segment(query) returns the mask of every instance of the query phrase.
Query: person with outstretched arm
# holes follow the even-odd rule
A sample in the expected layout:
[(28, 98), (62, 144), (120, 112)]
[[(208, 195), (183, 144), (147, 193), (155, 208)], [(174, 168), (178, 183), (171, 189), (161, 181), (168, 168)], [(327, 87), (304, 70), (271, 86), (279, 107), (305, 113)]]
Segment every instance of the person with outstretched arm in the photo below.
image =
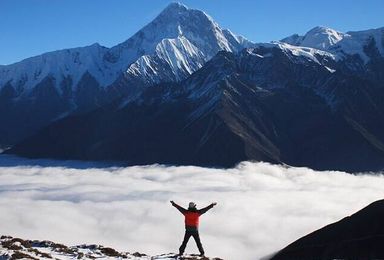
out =
[(200, 209), (196, 209), (196, 204), (190, 201), (188, 209), (186, 209), (180, 206), (173, 201), (170, 201), (172, 205), (177, 209), (184, 215), (185, 219), (185, 233), (183, 241), (179, 249), (179, 254), (182, 255), (191, 236), (193, 237), (200, 252), (200, 256), (204, 256), (204, 250), (200, 240), (198, 229), (199, 223), (199, 217), (218, 204), (216, 202), (212, 203), (208, 206), (204, 208)]

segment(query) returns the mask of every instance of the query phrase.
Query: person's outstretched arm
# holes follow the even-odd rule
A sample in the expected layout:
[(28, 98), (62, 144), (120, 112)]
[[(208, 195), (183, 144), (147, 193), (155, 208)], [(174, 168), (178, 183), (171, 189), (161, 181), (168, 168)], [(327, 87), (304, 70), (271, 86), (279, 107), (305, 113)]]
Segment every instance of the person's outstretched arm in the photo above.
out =
[(170, 201), (173, 207), (174, 206), (176, 208), (184, 215), (187, 210), (177, 204), (173, 201)]
[(213, 203), (212, 203), (208, 206), (199, 210), (198, 211), (200, 215), (204, 214), (205, 213), (216, 205), (218, 204), (215, 202)]

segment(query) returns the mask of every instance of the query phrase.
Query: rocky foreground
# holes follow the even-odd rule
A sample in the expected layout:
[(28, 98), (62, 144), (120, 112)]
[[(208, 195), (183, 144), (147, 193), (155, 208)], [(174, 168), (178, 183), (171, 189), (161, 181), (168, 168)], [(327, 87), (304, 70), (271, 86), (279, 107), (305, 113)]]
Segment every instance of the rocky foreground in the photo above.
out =
[(179, 259), (190, 260), (194, 259), (199, 260), (224, 260), (220, 258), (216, 258), (200, 257), (196, 255), (184, 255), (180, 257), (173, 253), (163, 254), (155, 256), (151, 256), (137, 252), (133, 253), (123, 252), (119, 252), (112, 248), (99, 245), (86, 245), (68, 246), (50, 241), (29, 240), (25, 240), (18, 238), (14, 238), (10, 236), (0, 236), (0, 260), (11, 259), (114, 259), (140, 259), (145, 260), (149, 259), (154, 260), (162, 260)]

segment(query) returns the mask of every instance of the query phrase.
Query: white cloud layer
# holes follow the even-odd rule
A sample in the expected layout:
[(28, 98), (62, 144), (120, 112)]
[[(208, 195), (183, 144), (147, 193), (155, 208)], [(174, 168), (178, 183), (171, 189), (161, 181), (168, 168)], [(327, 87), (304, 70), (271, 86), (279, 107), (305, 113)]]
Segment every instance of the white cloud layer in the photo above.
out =
[[(16, 166), (18, 160), (1, 157), (0, 164), (0, 233), (30, 239), (46, 239), (71, 245), (86, 243), (93, 243), (111, 246), (123, 251), (157, 254), (177, 251), (182, 239), (184, 230), (182, 215), (170, 205), (169, 200), (173, 200), (185, 206), (189, 201), (194, 201), (201, 207), (217, 200), (218, 206), (202, 216), (200, 229), (202, 241), (207, 255), (236, 260), (241, 259), (258, 259), (283, 247), (306, 234), (352, 213), (372, 202), (384, 197), (384, 177), (380, 175), (352, 175), (340, 172), (318, 172), (305, 168), (289, 168), (262, 163), (242, 163), (237, 168), (225, 170), (194, 167), (168, 167), (156, 165), (140, 167), (86, 168), (92, 164), (45, 162), (34, 165), (37, 161), (23, 161), (23, 166)], [(190, 240), (186, 252), (198, 252), (194, 242)]]

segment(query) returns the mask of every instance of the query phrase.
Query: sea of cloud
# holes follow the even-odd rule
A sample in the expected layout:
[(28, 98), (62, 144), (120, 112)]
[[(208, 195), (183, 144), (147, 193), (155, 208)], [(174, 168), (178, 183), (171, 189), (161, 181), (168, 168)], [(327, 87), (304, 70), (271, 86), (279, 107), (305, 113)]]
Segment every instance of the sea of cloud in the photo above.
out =
[[(0, 165), (0, 234), (16, 236), (28, 239), (46, 239), (71, 245), (87, 243), (101, 244), (130, 252), (138, 251), (149, 254), (159, 254), (177, 251), (182, 239), (184, 230), (182, 216), (168, 201), (173, 200), (184, 206), (190, 201), (195, 201), (201, 208), (212, 202), (218, 202), (217, 206), (202, 216), (200, 229), (202, 241), (207, 255), (236, 260), (241, 259), (259, 259), (278, 250), (302, 236), (323, 226), (351, 214), (372, 202), (384, 197), (384, 176), (379, 174), (367, 174), (353, 175), (341, 172), (318, 172), (310, 169), (279, 166), (262, 163), (245, 162), (232, 169), (218, 169), (195, 167), (168, 167), (159, 165), (128, 167), (92, 167), (92, 163), (68, 163), (24, 161), (18, 165), (16, 158), (1, 157)], [(192, 239), (185, 252), (197, 252), (196, 246)]]

